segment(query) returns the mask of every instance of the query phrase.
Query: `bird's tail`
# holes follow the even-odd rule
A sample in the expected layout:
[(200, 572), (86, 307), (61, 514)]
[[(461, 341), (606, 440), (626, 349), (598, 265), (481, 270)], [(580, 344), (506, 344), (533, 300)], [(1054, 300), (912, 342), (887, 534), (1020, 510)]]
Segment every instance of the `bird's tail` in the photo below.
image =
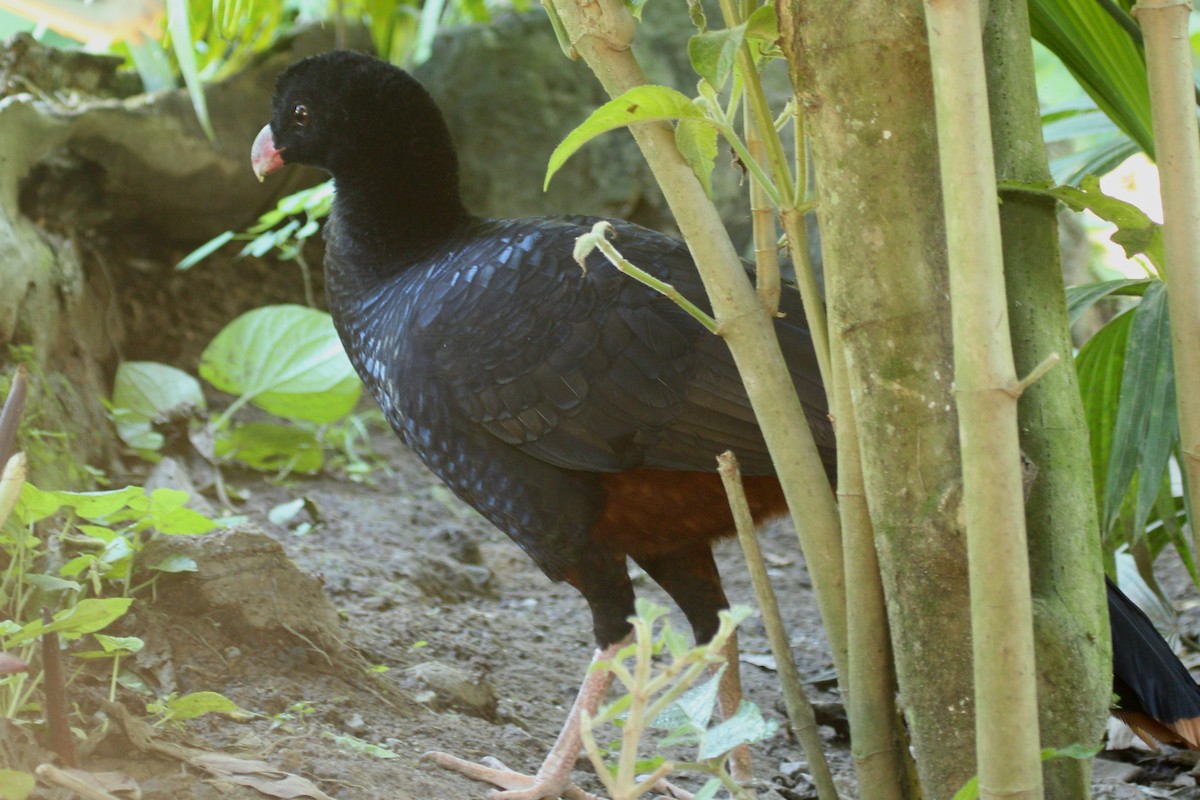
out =
[(1146, 615), (1110, 580), (1106, 580), (1113, 648), (1113, 690), (1118, 700), (1113, 714), (1129, 725), (1140, 738), (1152, 747), (1158, 742), (1185, 746), (1200, 751), (1200, 688)]

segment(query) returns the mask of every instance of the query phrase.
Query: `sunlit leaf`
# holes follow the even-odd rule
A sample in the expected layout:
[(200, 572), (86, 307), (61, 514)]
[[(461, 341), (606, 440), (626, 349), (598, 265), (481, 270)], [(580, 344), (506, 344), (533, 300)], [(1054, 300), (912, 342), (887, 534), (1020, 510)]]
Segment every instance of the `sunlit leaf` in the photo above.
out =
[(178, 720), (186, 720), (210, 713), (235, 713), (241, 711), (240, 707), (231, 700), (216, 692), (208, 691), (201, 691), (167, 699), (163, 704), (171, 719)]
[(571, 155), (589, 141), (606, 132), (635, 123), (689, 118), (704, 119), (706, 115), (690, 99), (678, 91), (664, 86), (646, 85), (633, 88), (596, 109), (582, 124), (569, 133), (551, 154), (543, 188), (547, 187), (552, 177)]
[(1118, 230), (1111, 237), (1114, 242), (1122, 246), (1130, 259), (1139, 254), (1145, 255), (1161, 276), (1164, 262), (1161, 225), (1150, 218), (1139, 208), (1127, 202), (1106, 195), (1101, 191), (1098, 177), (1091, 175), (1081, 180), (1079, 187), (1010, 181), (1001, 181), (998, 185), (1001, 190), (1022, 191), (1054, 197), (1076, 211), (1088, 210), (1097, 216), (1117, 226)]
[(711, 178), (718, 150), (718, 130), (714, 127), (697, 119), (681, 119), (675, 129), (676, 143), (682, 156), (688, 163), (704, 188), (706, 195), (712, 196)]
[(1147, 75), (1143, 54), (1127, 33), (1093, 0), (1029, 0), (1031, 29), (1034, 37), (1058, 57), (1100, 108), (1153, 159), (1154, 147)]
[(237, 318), (214, 338), (201, 356), (200, 375), (218, 389), (247, 399), (269, 412), (282, 417), (322, 423), (332, 422), (353, 410), (361, 391), (361, 384), (347, 358), (328, 314), (298, 305), (278, 305), (255, 309)]
[(261, 422), (241, 425), (216, 440), (215, 452), (218, 457), (236, 459), (255, 469), (267, 471), (287, 470), (291, 472), (312, 473), (320, 470), (323, 464), (323, 454), (319, 441), (313, 432), (297, 428), (270, 423)]
[[(127, 412), (116, 417), (117, 434), (132, 447), (145, 448), (154, 446), (147, 439), (147, 434), (153, 434), (152, 425), (155, 419), (189, 408), (204, 410), (206, 405), (201, 386), (195, 378), (179, 369), (159, 362), (123, 362), (118, 368), (114, 381), (112, 404), (114, 408)], [(161, 447), (161, 435), (156, 443)]]
[(8, 649), (48, 632), (58, 632), (63, 638), (70, 639), (101, 630), (126, 612), (133, 601), (129, 598), (111, 598), (101, 599), (89, 598), (80, 601), (74, 606), (54, 614), (51, 623), (46, 625), (40, 619), (22, 626), (20, 631), (4, 639), (1, 649)]
[(8, 800), (26, 800), (32, 793), (36, 785), (36, 779), (33, 774), (16, 770), (0, 768), (0, 796)]

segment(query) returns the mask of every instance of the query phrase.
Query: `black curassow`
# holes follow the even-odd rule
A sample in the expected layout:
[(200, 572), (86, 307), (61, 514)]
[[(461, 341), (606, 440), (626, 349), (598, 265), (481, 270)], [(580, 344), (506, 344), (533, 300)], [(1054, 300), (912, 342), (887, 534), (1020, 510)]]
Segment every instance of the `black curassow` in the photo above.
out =
[[(488, 220), (469, 215), (459, 194), (457, 157), (443, 117), (426, 91), (406, 72), (368, 56), (338, 51), (297, 62), (278, 79), (270, 120), (252, 145), (252, 165), (260, 178), (290, 162), (316, 166), (333, 174), (338, 192), (326, 230), (325, 285), (331, 313), (348, 355), (400, 438), (458, 495), (511, 537), (551, 579), (567, 581), (580, 591), (591, 608), (599, 658), (610, 657), (629, 635), (634, 596), (625, 561), (630, 557), (672, 596), (702, 642), (711, 637), (726, 603), (710, 542), (732, 532), (731, 516), (715, 467), (715, 454), (732, 448), (742, 465), (756, 520), (785, 511), (783, 497), (728, 348), (668, 299), (611, 268), (597, 256), (585, 272), (571, 257), (576, 239), (597, 220), (581, 217)], [(1146, 737), (1200, 747), (1200, 690), (1144, 615), (1109, 582), (1118, 713)], [(437, 762), (508, 790), (494, 795), (508, 800), (554, 798), (571, 791), (570, 772), (580, 748), (578, 722), (581, 709), (595, 710), (608, 685), (604, 671), (589, 672), (556, 745), (535, 777), (437, 755)], [(776, 330), (828, 474), (834, 475), (835, 445), (812, 345), (797, 295), (787, 291)], [(624, 256), (707, 310), (706, 298), (685, 244), (667, 236), (614, 219), (614, 231)], [(724, 708), (736, 702), (736, 685), (721, 693)]]

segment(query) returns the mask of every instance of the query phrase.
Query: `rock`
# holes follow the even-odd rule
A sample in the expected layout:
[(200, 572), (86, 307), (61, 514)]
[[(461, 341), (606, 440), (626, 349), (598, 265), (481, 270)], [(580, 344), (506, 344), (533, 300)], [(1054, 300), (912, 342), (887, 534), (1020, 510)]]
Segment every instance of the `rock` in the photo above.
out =
[(159, 576), (157, 587), (161, 604), (169, 609), (177, 605), (189, 616), (212, 614), (234, 629), (245, 629), (249, 641), (255, 642), (263, 630), (281, 630), (294, 636), (302, 635), (325, 647), (337, 649), (340, 645), (338, 613), (324, 593), (319, 579), (298, 569), (285, 553), (282, 546), (253, 525), (243, 524), (228, 530), (202, 536), (168, 536), (152, 540), (141, 553), (140, 564), (153, 564), (173, 555), (187, 556), (196, 561), (197, 572)]
[(486, 566), (463, 563), (459, 561), (432, 555), (418, 555), (406, 571), (410, 580), (427, 596), (448, 603), (462, 602), (475, 597), (493, 597), (495, 593), (491, 572)]
[(459, 667), (431, 660), (407, 669), (408, 674), (429, 688), (435, 695), (434, 707), (443, 708), (450, 707), (478, 717), (494, 721), (496, 717), (497, 700), (492, 685), (486, 680), (475, 678)]

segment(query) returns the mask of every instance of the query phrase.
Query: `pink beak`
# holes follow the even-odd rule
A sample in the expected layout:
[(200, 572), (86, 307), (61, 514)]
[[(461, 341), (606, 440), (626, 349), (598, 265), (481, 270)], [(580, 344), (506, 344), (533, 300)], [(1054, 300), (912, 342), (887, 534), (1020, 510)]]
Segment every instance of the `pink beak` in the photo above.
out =
[(281, 152), (275, 148), (272, 131), (269, 124), (263, 127), (254, 140), (251, 150), (251, 164), (255, 175), (260, 182), (264, 180), (265, 176), (283, 167), (284, 163)]

